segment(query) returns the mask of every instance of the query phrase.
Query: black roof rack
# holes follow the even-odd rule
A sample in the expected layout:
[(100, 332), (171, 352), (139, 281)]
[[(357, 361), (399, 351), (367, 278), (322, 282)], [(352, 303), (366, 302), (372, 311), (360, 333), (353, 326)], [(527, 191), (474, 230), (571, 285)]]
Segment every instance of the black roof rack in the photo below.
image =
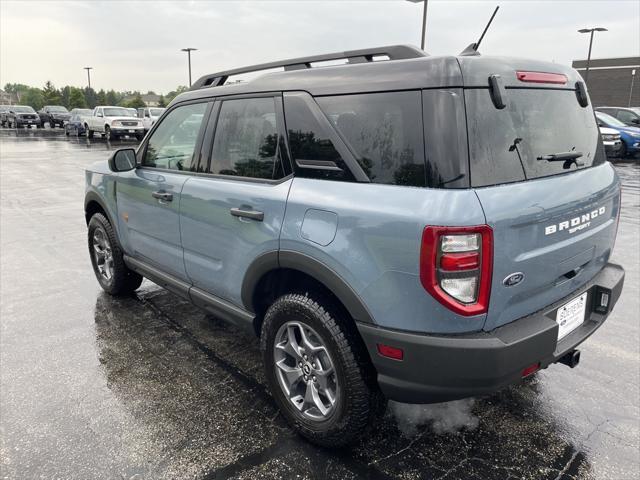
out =
[(371, 62), (375, 56), (386, 56), (391, 60), (398, 60), (416, 58), (427, 56), (425, 52), (415, 47), (407, 45), (394, 45), (381, 47), (340, 52), (290, 59), (254, 65), (210, 74), (203, 76), (196, 81), (190, 89), (193, 90), (208, 87), (221, 86), (226, 82), (229, 76), (283, 67), (285, 71), (296, 70), (311, 68), (311, 63), (345, 59), (351, 64)]

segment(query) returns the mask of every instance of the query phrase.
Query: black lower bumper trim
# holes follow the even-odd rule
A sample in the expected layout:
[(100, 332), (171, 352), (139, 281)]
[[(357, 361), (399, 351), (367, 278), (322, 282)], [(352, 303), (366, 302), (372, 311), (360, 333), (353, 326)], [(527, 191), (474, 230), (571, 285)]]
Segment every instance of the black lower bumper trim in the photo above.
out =
[[(577, 291), (542, 310), (491, 331), (452, 336), (425, 335), (386, 329), (359, 323), (358, 327), (378, 374), (378, 382), (382, 391), (389, 399), (410, 403), (432, 403), (491, 393), (521, 380), (523, 369), (539, 362), (542, 369), (558, 360), (585, 340), (602, 325), (621, 294), (624, 278), (624, 270), (618, 265), (608, 264), (589, 282)], [(558, 326), (555, 320), (557, 309), (577, 295), (588, 292), (587, 305), (592, 306), (594, 291), (597, 286), (610, 290), (611, 296), (607, 315), (589, 310), (582, 325), (558, 341)], [(378, 342), (404, 350), (404, 357), (402, 361), (382, 357), (377, 350)]]

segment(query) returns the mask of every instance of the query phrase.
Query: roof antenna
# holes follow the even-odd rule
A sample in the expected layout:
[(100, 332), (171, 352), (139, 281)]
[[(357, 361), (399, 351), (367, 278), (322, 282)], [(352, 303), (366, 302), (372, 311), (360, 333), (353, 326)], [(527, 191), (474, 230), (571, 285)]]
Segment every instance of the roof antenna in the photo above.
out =
[(493, 13), (479, 39), (476, 43), (472, 43), (463, 50), (460, 54), (462, 56), (475, 56), (480, 55), (478, 51), (480, 45), (485, 35), (493, 20), (499, 9), (497, 5)]

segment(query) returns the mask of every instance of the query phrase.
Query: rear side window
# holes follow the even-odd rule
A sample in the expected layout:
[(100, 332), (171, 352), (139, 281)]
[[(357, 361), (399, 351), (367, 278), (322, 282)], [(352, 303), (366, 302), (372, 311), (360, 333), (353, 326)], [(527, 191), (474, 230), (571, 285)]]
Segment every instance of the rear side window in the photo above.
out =
[[(298, 95), (284, 95), (285, 114), (290, 148), (297, 176), (308, 178), (348, 181), (354, 181), (353, 177), (345, 162), (331, 139), (331, 134), (328, 130), (328, 122), (326, 129), (316, 118), (303, 97)], [(314, 164), (333, 165), (333, 169), (321, 168), (314, 168)]]
[(322, 97), (317, 97), (316, 100), (333, 125), (346, 141), (364, 171), (373, 183), (425, 187), (425, 168), (422, 123), (421, 95), (420, 91), (409, 91)]
[(144, 156), (142, 160), (142, 165), (148, 167), (188, 171), (192, 170), (194, 154), (198, 137), (203, 121), (204, 114), (207, 107), (206, 102), (181, 106), (174, 109), (167, 115), (154, 131), (148, 141)]
[(275, 99), (271, 97), (227, 100), (222, 103), (217, 122), (209, 172), (215, 174), (264, 179), (278, 179), (284, 176), (282, 165), (279, 158)]
[[(467, 109), (469, 148), (472, 186), (483, 186), (527, 180), (560, 174), (601, 164), (606, 160), (592, 108), (584, 108), (579, 105), (574, 90), (536, 89), (519, 89), (506, 89), (507, 107), (500, 110), (495, 108), (488, 89), (465, 89), (465, 97)], [(563, 153), (581, 154), (576, 160), (580, 164), (577, 168), (575, 163), (568, 164), (562, 161), (546, 161)]]

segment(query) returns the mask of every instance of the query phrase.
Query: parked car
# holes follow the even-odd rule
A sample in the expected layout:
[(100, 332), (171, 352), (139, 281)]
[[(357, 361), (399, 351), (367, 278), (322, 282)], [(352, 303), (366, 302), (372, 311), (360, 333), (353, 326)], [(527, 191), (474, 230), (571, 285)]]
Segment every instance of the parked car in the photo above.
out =
[(84, 126), (85, 122), (85, 118), (84, 117), (93, 114), (91, 109), (76, 108), (71, 110), (70, 115), (70, 119), (64, 124), (65, 133), (68, 137), (72, 134), (79, 136), (85, 134), (85, 130)]
[(166, 110), (166, 108), (154, 107), (147, 107), (143, 108), (138, 108), (138, 117), (142, 119), (145, 130), (146, 131), (150, 130), (155, 123)]
[(44, 126), (45, 123), (49, 123), (51, 128), (55, 128), (55, 126), (64, 127), (64, 122), (68, 121), (70, 117), (69, 111), (63, 106), (57, 106), (49, 105), (43, 107), (38, 113), (40, 120), (41, 125)]
[(631, 107), (627, 108), (623, 107), (599, 107), (594, 110), (605, 113), (617, 119), (623, 123), (628, 126), (635, 127), (640, 127), (640, 107)]
[[(117, 150), (107, 161), (87, 168), (85, 206), (90, 257), (98, 282), (110, 295), (130, 294), (146, 277), (218, 317), (234, 323), (260, 338), (267, 383), (284, 417), (304, 436), (319, 445), (338, 446), (353, 441), (376, 419), (388, 399), (413, 403), (439, 402), (494, 392), (557, 362), (575, 367), (581, 355), (576, 348), (603, 324), (620, 296), (625, 270), (609, 262), (616, 235), (620, 204), (620, 180), (606, 157), (587, 91), (579, 72), (560, 64), (485, 56), (429, 56), (410, 46), (393, 46), (288, 60), (206, 75), (176, 98), (140, 147)], [(293, 66), (243, 83), (224, 85), (229, 75)], [(318, 63), (349, 58), (349, 65), (315, 68)]]
[(607, 127), (616, 130), (620, 135), (622, 142), (619, 152), (619, 156), (623, 158), (627, 156), (634, 156), (640, 152), (640, 128), (628, 126), (619, 120), (601, 111), (597, 110), (595, 113), (599, 127)]
[(114, 106), (97, 106), (93, 111), (91, 115), (84, 116), (84, 127), (88, 137), (92, 139), (95, 132), (101, 133), (106, 138), (111, 140), (116, 138), (125, 136), (134, 137), (141, 141), (144, 136), (144, 129), (142, 125), (142, 121), (136, 118), (132, 118), (131, 113), (126, 108)]
[(618, 131), (611, 128), (601, 126), (599, 128), (602, 138), (603, 143), (607, 157), (615, 157), (619, 156), (622, 143), (620, 135)]
[(14, 105), (15, 106), (10, 106), (6, 116), (5, 124), (11, 128), (18, 128), (34, 126), (40, 128), (41, 123), (38, 115), (32, 107), (28, 106)]
[(0, 105), (0, 127), (4, 127), (5, 125), (6, 120), (6, 116), (9, 110), (9, 106), (7, 105)]

